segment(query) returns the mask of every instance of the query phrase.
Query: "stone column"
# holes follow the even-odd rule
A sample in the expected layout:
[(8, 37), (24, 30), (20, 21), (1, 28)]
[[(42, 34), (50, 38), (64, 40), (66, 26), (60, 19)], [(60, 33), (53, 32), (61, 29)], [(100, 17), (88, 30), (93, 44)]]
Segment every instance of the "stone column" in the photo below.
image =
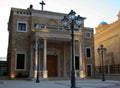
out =
[(71, 62), (72, 58), (72, 53), (71, 55), (72, 51), (72, 48), (70, 44), (70, 78), (71, 76), (71, 72), (72, 68), (71, 70), (72, 66), (72, 60)]
[(66, 54), (67, 50), (66, 52), (66, 47), (64, 43), (64, 77), (66, 77)]
[(44, 38), (44, 54), (43, 67), (43, 78), (47, 78), (48, 77), (47, 66), (47, 40), (48, 39)]
[(82, 46), (80, 41), (79, 44), (79, 51), (80, 63), (80, 68), (79, 66), (80, 70), (80, 77), (83, 78), (84, 77), (83, 73), (82, 64)]
[(33, 69), (33, 45), (31, 43), (31, 47), (30, 60), (30, 79), (32, 79), (34, 77), (33, 72), (34, 74)]
[(38, 47), (37, 40), (36, 38), (35, 45), (35, 60), (34, 73), (34, 78), (38, 77), (37, 76), (37, 69), (38, 63), (37, 65), (38, 59), (37, 60), (38, 57), (37, 52), (38, 54), (38, 48), (37, 50)]

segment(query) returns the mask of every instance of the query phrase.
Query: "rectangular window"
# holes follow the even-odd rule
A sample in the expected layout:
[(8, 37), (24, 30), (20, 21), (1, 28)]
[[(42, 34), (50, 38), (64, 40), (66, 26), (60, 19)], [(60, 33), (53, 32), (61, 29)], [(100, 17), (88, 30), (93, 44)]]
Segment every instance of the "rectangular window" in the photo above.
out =
[(79, 56), (75, 56), (75, 69), (78, 70), (79, 70)]
[(86, 56), (87, 58), (91, 58), (91, 48), (86, 48)]
[(17, 31), (20, 32), (27, 32), (27, 22), (19, 21), (17, 23)]
[(91, 32), (85, 32), (85, 38), (91, 38)]
[(25, 54), (19, 53), (17, 53), (16, 62), (16, 69), (19, 70), (24, 70), (25, 68)]

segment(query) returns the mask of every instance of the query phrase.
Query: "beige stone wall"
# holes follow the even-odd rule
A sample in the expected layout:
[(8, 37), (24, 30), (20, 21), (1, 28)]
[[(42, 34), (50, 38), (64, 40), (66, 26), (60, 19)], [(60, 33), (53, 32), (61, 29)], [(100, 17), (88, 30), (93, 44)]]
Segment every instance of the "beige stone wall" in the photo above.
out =
[(104, 59), (104, 65), (107, 65), (109, 63), (110, 65), (119, 64), (120, 64), (120, 58), (119, 60), (120, 56), (120, 27), (119, 23), (120, 25), (120, 20), (118, 20), (110, 24), (100, 25), (96, 28), (96, 33), (94, 37), (95, 43), (95, 64), (96, 66), (100, 66), (101, 61), (98, 54), (97, 49), (100, 45), (101, 44), (103, 44), (106, 49), (107, 47), (106, 57)]
[[(9, 53), (8, 59), (9, 57), (10, 65), (10, 73), (15, 74), (19, 71), (15, 71), (15, 64), (16, 52), (19, 51), (25, 51), (26, 53), (26, 71), (23, 72), (30, 72), (30, 66), (31, 52), (33, 55), (32, 54), (33, 61), (32, 59), (33, 66), (33, 70), (34, 72), (35, 56), (35, 48), (31, 49), (31, 46), (33, 46), (35, 42), (35, 40), (40, 38), (42, 41), (44, 37), (46, 37), (47, 39), (47, 49), (52, 48), (56, 48), (60, 53), (60, 73), (60, 77), (63, 77), (64, 75), (64, 53), (66, 53), (66, 72), (68, 77), (70, 77), (71, 61), (71, 55), (70, 51), (71, 41), (69, 37), (71, 37), (70, 35), (70, 31), (67, 31), (61, 27), (61, 20), (65, 14), (58, 13), (45, 11), (34, 10), (30, 10), (16, 9), (15, 8), (11, 10), (8, 29), (9, 29), (9, 44), (8, 48), (9, 48), (8, 54)], [(80, 32), (75, 32), (75, 40), (80, 42), (82, 46), (82, 66), (83, 72), (85, 75), (86, 77), (86, 64), (92, 64), (92, 71), (94, 74), (94, 44), (93, 33), (93, 29), (91, 28), (84, 28), (84, 23)], [(17, 32), (17, 21), (26, 21), (27, 23), (27, 32)], [(35, 28), (35, 24), (49, 26), (57, 27), (59, 29), (55, 30), (47, 29), (44, 30), (40, 28)], [(87, 60), (85, 51), (86, 47), (91, 47), (92, 51), (92, 58), (90, 59), (88, 59)], [(42, 72), (43, 68), (43, 48), (42, 48), (40, 54), (41, 54), (41, 58), (40, 62), (41, 64), (40, 68)], [(91, 33), (91, 39), (89, 39), (85, 38), (85, 32), (87, 31)], [(49, 34), (49, 36), (54, 36), (54, 38), (47, 38), (47, 37), (48, 36), (43, 36), (44, 33), (52, 33), (54, 34)], [(80, 46), (78, 45), (76, 48), (76, 50), (79, 55), (78, 51)], [(37, 35), (36, 34), (37, 32), (41, 32), (41, 34)], [(65, 45), (66, 52), (64, 52), (64, 47)], [(67, 36), (64, 36), (62, 35), (66, 35)], [(57, 35), (52, 35), (55, 34)], [(52, 40), (52, 44), (51, 42)], [(57, 37), (58, 36), (60, 37)]]
[[(83, 72), (86, 72), (85, 75), (86, 73), (86, 77), (87, 75), (87, 69), (86, 65), (92, 65), (92, 77), (94, 77), (94, 71), (95, 67), (94, 69), (95, 65), (94, 52), (94, 37), (93, 39), (94, 35), (93, 33), (94, 33), (93, 29), (89, 28), (86, 28), (84, 32), (84, 41), (83, 46), (84, 44), (83, 56), (84, 60), (83, 58), (84, 67), (85, 71)], [(86, 47), (92, 48), (91, 49), (91, 58), (90, 59), (86, 58)], [(86, 32), (90, 32), (91, 34), (91, 38), (86, 38), (85, 35)]]

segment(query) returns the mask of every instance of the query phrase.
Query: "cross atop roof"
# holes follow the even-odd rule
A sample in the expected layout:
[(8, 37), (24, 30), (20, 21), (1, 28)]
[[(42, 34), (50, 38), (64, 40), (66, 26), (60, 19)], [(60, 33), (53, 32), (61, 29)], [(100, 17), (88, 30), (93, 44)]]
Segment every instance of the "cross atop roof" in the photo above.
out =
[(40, 1), (40, 3), (42, 7), (42, 11), (43, 11), (43, 7), (45, 4), (43, 0), (42, 1), (41, 3)]

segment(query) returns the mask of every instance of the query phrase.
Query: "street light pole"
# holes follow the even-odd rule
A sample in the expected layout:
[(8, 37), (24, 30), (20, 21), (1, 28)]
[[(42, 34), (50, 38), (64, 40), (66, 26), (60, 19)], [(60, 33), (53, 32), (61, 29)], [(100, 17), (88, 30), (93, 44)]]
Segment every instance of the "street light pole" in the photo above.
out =
[(75, 79), (75, 69), (74, 65), (75, 67), (74, 58), (74, 21), (72, 19), (71, 27), (71, 31), (72, 43), (72, 65), (71, 78), (71, 88), (76, 88)]
[(64, 26), (65, 30), (66, 28), (68, 25), (67, 26), (68, 22), (69, 21), (70, 21), (70, 25), (71, 29), (70, 27), (71, 31), (71, 35), (72, 41), (71, 40), (72, 44), (72, 56), (71, 60), (72, 62), (71, 75), (71, 88), (76, 88), (76, 85), (75, 82), (76, 84), (75, 79), (75, 67), (74, 54), (74, 28), (75, 30), (74, 26), (76, 25), (77, 29), (77, 31), (83, 22), (82, 16), (81, 18), (79, 14), (76, 18), (75, 14), (76, 14), (72, 9), (71, 12), (67, 15), (69, 15), (69, 20), (65, 15), (64, 17), (61, 21), (63, 26)]
[(97, 49), (100, 56), (101, 54), (102, 64), (102, 81), (105, 81), (104, 72), (104, 67), (103, 60), (104, 56), (103, 56), (105, 52), (106, 54), (106, 47), (105, 49), (102, 43), (98, 49)]
[(104, 69), (103, 60), (103, 49), (101, 52), (102, 57), (101, 55), (102, 59), (102, 81), (105, 81), (104, 73)]

